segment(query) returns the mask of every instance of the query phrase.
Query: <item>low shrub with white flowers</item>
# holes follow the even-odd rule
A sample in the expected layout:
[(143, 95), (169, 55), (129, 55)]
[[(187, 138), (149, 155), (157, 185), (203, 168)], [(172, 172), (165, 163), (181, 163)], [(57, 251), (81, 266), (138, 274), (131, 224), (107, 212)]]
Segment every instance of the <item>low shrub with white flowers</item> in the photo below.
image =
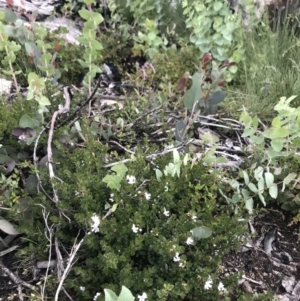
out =
[[(107, 288), (118, 293), (122, 284), (143, 301), (147, 295), (147, 301), (156, 300), (189, 301), (200, 300), (221, 300), (228, 297), (227, 292), (232, 285), (236, 283), (234, 278), (221, 279), (222, 255), (235, 248), (237, 234), (242, 232), (242, 227), (238, 230), (235, 217), (231, 216), (222, 197), (218, 198), (218, 182), (214, 175), (200, 162), (192, 167), (190, 165), (182, 166), (180, 176), (163, 175), (158, 181), (152, 165), (144, 159), (144, 152), (139, 148), (136, 154), (136, 160), (126, 163), (127, 171), (120, 183), (120, 189), (111, 190), (102, 179), (109, 173), (108, 169), (103, 167), (99, 158), (107, 152), (106, 147), (91, 139), (84, 148), (75, 150), (71, 153), (65, 152), (65, 157), (60, 159), (60, 167), (55, 171), (58, 177), (64, 179), (64, 183), (57, 182), (56, 187), (61, 200), (55, 207), (46, 199), (40, 201), (52, 212), (51, 222), (61, 229), (57, 234), (62, 244), (67, 248), (71, 248), (75, 237), (79, 234), (78, 239), (84, 238), (84, 242), (76, 256), (76, 260), (64, 285), (70, 291), (74, 291), (78, 300), (92, 300), (97, 293)], [(155, 160), (156, 166), (162, 170), (172, 159), (171, 154)], [(205, 227), (213, 233), (207, 238), (199, 239), (193, 230)], [(43, 246), (47, 244), (43, 231), (39, 231), (33, 244)], [(39, 257), (47, 260), (48, 254), (44, 247), (39, 247)], [(70, 219), (54, 214), (58, 207)], [(26, 231), (32, 231), (37, 225), (37, 221), (26, 227)], [(96, 300), (104, 300), (104, 294), (98, 295)]]

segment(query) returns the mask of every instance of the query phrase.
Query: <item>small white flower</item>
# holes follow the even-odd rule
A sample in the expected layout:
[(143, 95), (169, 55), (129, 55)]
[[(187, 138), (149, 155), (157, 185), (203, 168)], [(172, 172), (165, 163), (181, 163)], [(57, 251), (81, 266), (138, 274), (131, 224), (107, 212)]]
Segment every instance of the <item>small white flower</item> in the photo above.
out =
[(206, 282), (204, 286), (204, 289), (207, 290), (211, 289), (212, 287), (213, 282), (211, 276), (209, 276), (207, 281)]
[(83, 293), (85, 291), (85, 287), (81, 286), (80, 285), (80, 289)]
[(2, 148), (2, 146), (4, 145), (0, 144), (0, 148)]
[(193, 221), (196, 221), (197, 220), (197, 216), (196, 215), (192, 215), (192, 217), (191, 217)]
[(188, 245), (192, 245), (194, 243), (194, 239), (192, 237), (188, 237), (186, 241), (187, 246)]
[(176, 252), (174, 257), (173, 258), (174, 263), (175, 262), (179, 262), (180, 260), (179, 254), (180, 253)]
[(92, 231), (92, 232), (96, 233), (99, 232), (100, 219), (99, 216), (94, 213), (92, 217), (91, 216), (92, 221), (93, 221), (91, 225)]
[(170, 212), (165, 209), (167, 208), (164, 208), (164, 210), (163, 214), (168, 217), (170, 214)]
[(222, 282), (220, 282), (218, 286), (218, 290), (221, 292), (222, 291), (226, 292), (227, 291)]
[(139, 228), (134, 225), (136, 224), (133, 224), (132, 226), (132, 230), (135, 234), (136, 233), (139, 231)]
[(75, 196), (78, 196), (80, 194), (76, 189), (75, 194)]
[(114, 194), (112, 192), (110, 195), (109, 201), (114, 202), (114, 198), (113, 200)]
[(129, 184), (133, 184), (136, 183), (136, 178), (133, 176), (127, 175), (126, 178)]
[(146, 194), (144, 194), (147, 201), (149, 201), (151, 198), (151, 194), (146, 192), (144, 193)]
[(139, 301), (145, 301), (147, 299), (147, 295), (144, 291), (142, 295), (138, 295), (138, 297)]
[(102, 294), (98, 292), (97, 292), (93, 299), (94, 301), (98, 300), (96, 299)]

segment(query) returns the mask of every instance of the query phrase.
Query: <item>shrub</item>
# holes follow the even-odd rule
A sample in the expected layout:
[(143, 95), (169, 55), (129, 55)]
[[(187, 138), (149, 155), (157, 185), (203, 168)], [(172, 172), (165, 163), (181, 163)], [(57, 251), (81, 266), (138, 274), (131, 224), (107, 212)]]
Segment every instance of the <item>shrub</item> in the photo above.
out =
[[(51, 214), (50, 220), (59, 230), (56, 235), (67, 250), (71, 247), (75, 236), (83, 237), (84, 233), (90, 231), (91, 217), (94, 213), (103, 217), (114, 204), (118, 207), (109, 217), (101, 220), (100, 233), (87, 235), (78, 255), (78, 259), (66, 282), (66, 288), (79, 296), (81, 300), (90, 300), (96, 291), (102, 291), (105, 287), (119, 292), (119, 284), (125, 285), (136, 295), (146, 291), (149, 300), (195, 300), (201, 296), (201, 300), (220, 299), (219, 292), (215, 290), (205, 290), (204, 286), (210, 275), (214, 282), (217, 278), (223, 255), (235, 247), (237, 234), (241, 230), (236, 227), (236, 218), (228, 215), (227, 208), (218, 199), (216, 178), (200, 162), (191, 169), (190, 165), (182, 167), (180, 178), (164, 176), (158, 182), (151, 164), (145, 160), (141, 148), (137, 153), (137, 160), (128, 164), (128, 175), (135, 175), (136, 183), (130, 184), (124, 177), (119, 191), (110, 191), (101, 179), (107, 174), (107, 169), (103, 168), (101, 158), (106, 155), (107, 149), (92, 138), (86, 145), (86, 149), (76, 149), (71, 154), (65, 153), (55, 174), (65, 182), (55, 184), (61, 200), (56, 205), (45, 199), (37, 199)], [(34, 211), (34, 222), (22, 228), (31, 238), (33, 244), (45, 246), (46, 240), (43, 235), (41, 210), (38, 206)], [(202, 225), (213, 231), (210, 238), (188, 241), (193, 236), (190, 231)], [(155, 160), (155, 164), (162, 170), (170, 160), (169, 156)], [(39, 249), (40, 257), (48, 258), (47, 249)], [(39, 229), (40, 233), (32, 234), (34, 228)], [(67, 216), (71, 222), (62, 216), (60, 212)], [(228, 289), (230, 280), (225, 280)], [(85, 292), (80, 291), (80, 287), (85, 287)], [(48, 183), (44, 178), (43, 183)], [(47, 190), (47, 184), (43, 187)], [(27, 253), (23, 249), (22, 254)]]

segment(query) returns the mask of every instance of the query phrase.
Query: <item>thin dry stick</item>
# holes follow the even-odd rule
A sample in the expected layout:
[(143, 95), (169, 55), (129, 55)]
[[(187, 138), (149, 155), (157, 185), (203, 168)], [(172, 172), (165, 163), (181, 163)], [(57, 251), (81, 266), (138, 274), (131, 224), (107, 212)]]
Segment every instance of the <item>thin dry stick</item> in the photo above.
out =
[(24, 281), (18, 277), (15, 273), (11, 271), (4, 265), (2, 261), (0, 261), (0, 269), (16, 284), (21, 285), (30, 289), (36, 291), (36, 287)]
[(75, 256), (80, 248), (84, 240), (84, 237), (78, 244), (74, 244), (73, 248), (68, 260), (68, 263), (64, 271), (60, 281), (57, 289), (56, 292), (54, 301), (58, 301), (59, 295), (59, 294), (62, 289), (63, 284), (71, 268), (72, 267)]
[(56, 178), (53, 169), (52, 146), (52, 142), (54, 133), (54, 127), (57, 116), (64, 114), (66, 114), (70, 109), (70, 96), (68, 92), (68, 87), (64, 87), (64, 96), (66, 101), (64, 106), (60, 107), (59, 110), (55, 111), (52, 117), (50, 127), (48, 138), (47, 149), (47, 153), (48, 165), (50, 180), (52, 186), (54, 197), (53, 195), (53, 199), (54, 203), (59, 201), (58, 195), (53, 182), (53, 178)]

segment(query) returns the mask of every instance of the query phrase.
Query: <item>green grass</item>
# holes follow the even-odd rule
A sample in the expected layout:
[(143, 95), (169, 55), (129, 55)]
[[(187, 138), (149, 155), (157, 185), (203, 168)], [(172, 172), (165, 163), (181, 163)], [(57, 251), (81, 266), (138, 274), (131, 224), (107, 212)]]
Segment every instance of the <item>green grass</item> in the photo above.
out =
[(293, 106), (300, 106), (300, 78), (299, 76), (300, 64), (299, 60), (300, 54), (300, 42), (293, 33), (288, 30), (288, 24), (272, 33), (268, 25), (262, 26), (252, 32), (245, 32), (245, 44), (246, 48), (244, 61), (239, 64), (239, 68), (235, 84), (229, 88), (228, 94), (229, 110), (234, 111), (245, 106), (254, 114), (258, 114), (261, 119), (268, 119), (274, 115), (273, 108), (282, 96), (299, 95), (293, 102)]

